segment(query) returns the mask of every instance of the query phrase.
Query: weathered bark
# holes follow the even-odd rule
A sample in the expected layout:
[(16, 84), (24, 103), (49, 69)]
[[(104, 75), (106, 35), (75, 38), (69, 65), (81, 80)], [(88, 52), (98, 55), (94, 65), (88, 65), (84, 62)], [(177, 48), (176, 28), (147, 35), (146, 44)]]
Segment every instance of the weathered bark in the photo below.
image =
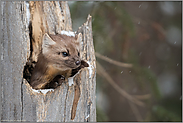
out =
[[(87, 21), (79, 28), (78, 33), (80, 32), (83, 34), (83, 38), (81, 42), (81, 53), (82, 59), (88, 61), (91, 67), (82, 69), (74, 78), (74, 85), (69, 86), (67, 82), (62, 84), (61, 86), (53, 91), (50, 91), (45, 94), (40, 92), (33, 91), (29, 84), (23, 77), (23, 70), (29, 57), (31, 61), (37, 61), (37, 55), (40, 51), (41, 40), (42, 36), (45, 32), (52, 34), (60, 33), (61, 30), (72, 31), (71, 21), (69, 8), (66, 2), (60, 2), (56, 1), (54, 2), (31, 2), (27, 3), (30, 4), (31, 16), (30, 20), (32, 25), (32, 30), (29, 30), (28, 12), (29, 10), (26, 5), (26, 2), (1, 2), (2, 13), (0, 14), (4, 17), (1, 18), (2, 29), (2, 36), (3, 40), (1, 43), (1, 68), (2, 72), (1, 77), (2, 85), (1, 89), (2, 91), (1, 98), (2, 106), (1, 121), (43, 121), (66, 122), (72, 121), (77, 122), (92, 121), (96, 121), (96, 104), (95, 100), (96, 72), (96, 68), (92, 34), (91, 17), (92, 16), (88, 16)], [(32, 33), (29, 36), (29, 31)]]

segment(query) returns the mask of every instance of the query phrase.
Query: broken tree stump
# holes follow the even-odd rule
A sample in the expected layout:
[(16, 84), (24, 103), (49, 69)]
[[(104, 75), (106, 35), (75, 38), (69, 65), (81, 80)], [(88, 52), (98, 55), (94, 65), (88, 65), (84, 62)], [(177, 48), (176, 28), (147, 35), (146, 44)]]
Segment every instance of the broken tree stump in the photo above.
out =
[(91, 16), (89, 15), (85, 23), (78, 29), (77, 33), (82, 33), (81, 48), (81, 55), (82, 59), (87, 61), (91, 66), (82, 70), (74, 77), (74, 84), (70, 86), (67, 82), (62, 84), (61, 86), (53, 90), (33, 90), (24, 76), (24, 69), (27, 64), (34, 66), (34, 64), (37, 60), (37, 56), (40, 51), (41, 41), (42, 35), (46, 32), (50, 34), (59, 34), (63, 30), (72, 31), (72, 27), (70, 15), (69, 7), (66, 1), (61, 2), (57, 1), (43, 1), (35, 2), (31, 1), (27, 2), (23, 1), (19, 2), (11, 2), (1, 1), (2, 16), (1, 21), (2, 26), (1, 28), (2, 32), (1, 36), (3, 40), (1, 43), (1, 79), (2, 83), (1, 92), (1, 100), (2, 106), (1, 121), (40, 121), (63, 122), (68, 122), (72, 121), (77, 122), (96, 122), (96, 102), (95, 98), (96, 82), (96, 67), (92, 33), (92, 27)]

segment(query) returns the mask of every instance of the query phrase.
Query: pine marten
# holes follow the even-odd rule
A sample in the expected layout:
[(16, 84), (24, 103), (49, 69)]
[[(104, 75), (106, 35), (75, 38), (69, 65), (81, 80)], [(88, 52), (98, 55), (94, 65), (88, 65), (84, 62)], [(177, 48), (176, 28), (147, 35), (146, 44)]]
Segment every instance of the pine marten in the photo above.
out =
[(42, 50), (38, 56), (38, 60), (34, 69), (31, 76), (30, 83), (33, 89), (38, 89), (55, 88), (59, 86), (62, 82), (67, 81), (67, 79), (77, 73), (81, 68), (88, 67), (88, 63), (83, 60), (80, 59), (80, 49), (79, 40), (81, 37), (81, 32), (77, 35), (71, 36), (69, 36), (65, 34), (61, 34), (53, 35), (45, 33), (43, 36), (42, 41)]

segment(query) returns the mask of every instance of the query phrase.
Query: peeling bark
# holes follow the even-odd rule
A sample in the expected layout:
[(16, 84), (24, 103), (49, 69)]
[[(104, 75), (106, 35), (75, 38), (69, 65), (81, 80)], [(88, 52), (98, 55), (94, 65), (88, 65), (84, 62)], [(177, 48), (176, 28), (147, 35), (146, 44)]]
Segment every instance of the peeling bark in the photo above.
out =
[[(2, 89), (1, 100), (2, 106), (1, 121), (40, 121), (63, 122), (70, 122), (68, 121), (81, 122), (87, 121), (91, 122), (96, 121), (96, 104), (95, 100), (96, 78), (96, 70), (95, 57), (93, 45), (92, 29), (91, 20), (91, 16), (88, 16), (87, 21), (79, 29), (76, 33), (82, 33), (83, 35), (81, 43), (81, 53), (82, 59), (88, 61), (91, 67), (82, 69), (74, 78), (74, 85), (70, 86), (69, 87), (68, 82), (62, 84), (61, 86), (54, 90), (49, 91), (45, 94), (41, 92), (33, 90), (30, 86), (26, 79), (23, 78), (24, 67), (26, 63), (30, 65), (37, 61), (37, 56), (40, 51), (41, 41), (42, 35), (46, 32), (50, 34), (54, 34), (62, 32), (60, 30), (72, 31), (72, 27), (69, 8), (66, 1), (62, 2), (55, 1), (53, 2), (48, 1), (36, 2), (30, 1), (29, 3), (21, 1), (23, 2), (1, 2), (2, 17), (1, 20), (2, 28), (1, 26), (3, 40), (1, 43), (1, 68), (2, 72), (1, 77), (2, 84), (1, 91)], [(30, 5), (30, 24), (29, 21), (29, 10), (27, 5)]]

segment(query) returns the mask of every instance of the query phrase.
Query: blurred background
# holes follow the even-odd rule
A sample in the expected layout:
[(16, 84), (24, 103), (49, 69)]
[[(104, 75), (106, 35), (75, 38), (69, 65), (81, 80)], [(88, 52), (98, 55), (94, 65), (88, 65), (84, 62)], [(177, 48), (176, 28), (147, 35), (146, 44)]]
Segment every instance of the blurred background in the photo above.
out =
[(73, 31), (77, 31), (78, 27), (82, 25), (86, 20), (89, 13), (92, 17), (93, 35), (94, 45), (96, 53), (97, 65), (97, 88), (96, 92), (97, 104), (97, 121), (157, 121), (182, 121), (182, 2), (104, 2), (78, 2), (68, 1), (70, 8), (73, 27)]

